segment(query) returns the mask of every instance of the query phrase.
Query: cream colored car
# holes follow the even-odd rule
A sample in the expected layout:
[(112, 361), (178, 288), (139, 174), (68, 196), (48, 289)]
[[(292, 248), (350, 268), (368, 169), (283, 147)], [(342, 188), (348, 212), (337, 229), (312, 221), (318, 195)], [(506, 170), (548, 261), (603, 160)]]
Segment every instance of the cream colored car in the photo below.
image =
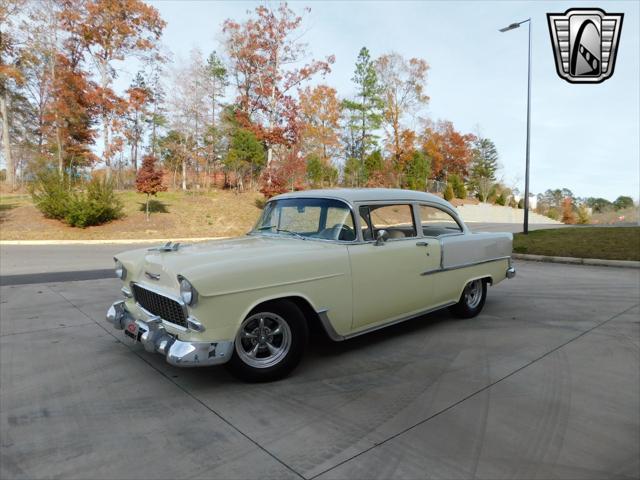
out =
[(271, 198), (254, 228), (245, 237), (184, 246), (177, 244), (125, 252), (116, 257), (116, 274), (122, 279), (124, 300), (113, 303), (106, 317), (131, 343), (141, 343), (148, 351), (163, 354), (168, 362), (177, 366), (205, 366), (226, 363), (238, 377), (251, 381), (274, 380), (288, 374), (300, 361), (313, 323), (333, 340), (340, 341), (448, 306), (455, 316), (472, 317), (482, 311), (488, 287), (516, 274), (511, 264), (512, 238), (511, 233), (471, 233), (448, 202), (428, 193), (388, 189), (339, 189), (296, 192)]

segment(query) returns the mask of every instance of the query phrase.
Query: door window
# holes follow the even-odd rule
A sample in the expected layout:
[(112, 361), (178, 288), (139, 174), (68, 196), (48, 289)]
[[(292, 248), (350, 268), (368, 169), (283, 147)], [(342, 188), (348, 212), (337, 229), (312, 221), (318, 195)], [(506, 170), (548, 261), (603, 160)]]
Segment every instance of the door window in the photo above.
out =
[(420, 205), (419, 209), (420, 213), (421, 225), (424, 236), (437, 236), (445, 234), (457, 233), (461, 233), (462, 229), (453, 217), (449, 213), (434, 207), (424, 205)]
[[(412, 238), (417, 236), (413, 218), (411, 205), (371, 205), (369, 206), (360, 208), (360, 213), (362, 220), (364, 218), (363, 227), (366, 223), (367, 227), (364, 232), (364, 239), (369, 239), (376, 238), (378, 231), (383, 229), (387, 231), (390, 239), (395, 239)], [(367, 230), (372, 231), (373, 235), (368, 235)]]

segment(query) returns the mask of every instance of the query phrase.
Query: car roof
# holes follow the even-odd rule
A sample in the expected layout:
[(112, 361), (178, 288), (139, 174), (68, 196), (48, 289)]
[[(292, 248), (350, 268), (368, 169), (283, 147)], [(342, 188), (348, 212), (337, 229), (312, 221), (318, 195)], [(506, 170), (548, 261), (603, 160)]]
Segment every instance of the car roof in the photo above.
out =
[(373, 201), (408, 201), (412, 202), (419, 201), (436, 203), (447, 207), (453, 209), (452, 205), (441, 198), (435, 195), (429, 193), (411, 190), (379, 188), (338, 188), (334, 189), (324, 189), (308, 190), (292, 192), (279, 195), (272, 199), (309, 198), (330, 198), (343, 200), (352, 204)]

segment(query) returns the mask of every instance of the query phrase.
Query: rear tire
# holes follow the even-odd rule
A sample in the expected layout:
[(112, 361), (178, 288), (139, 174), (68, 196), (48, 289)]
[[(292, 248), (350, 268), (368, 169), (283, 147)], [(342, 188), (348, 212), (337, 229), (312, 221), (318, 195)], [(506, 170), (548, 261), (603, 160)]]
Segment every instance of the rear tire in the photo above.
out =
[(274, 381), (285, 377), (297, 366), (304, 352), (308, 339), (308, 327), (303, 314), (295, 304), (289, 301), (283, 300), (262, 305), (253, 310), (242, 323), (236, 337), (234, 344), (234, 351), (231, 359), (226, 365), (233, 375), (246, 382), (263, 382)]
[(458, 303), (448, 308), (452, 314), (460, 318), (471, 318), (477, 316), (483, 308), (487, 294), (487, 281), (484, 279), (478, 279), (468, 283), (463, 291), (460, 299)]

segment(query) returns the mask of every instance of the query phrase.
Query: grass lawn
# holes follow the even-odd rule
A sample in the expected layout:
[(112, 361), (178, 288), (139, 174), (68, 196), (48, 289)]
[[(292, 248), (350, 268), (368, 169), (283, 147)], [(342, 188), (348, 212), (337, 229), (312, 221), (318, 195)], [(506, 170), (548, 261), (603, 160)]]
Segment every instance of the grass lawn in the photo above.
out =
[(519, 233), (514, 235), (514, 253), (569, 257), (602, 259), (615, 260), (631, 260), (640, 261), (640, 227), (577, 227), (573, 228), (551, 229), (533, 231), (526, 235)]
[(146, 220), (144, 209), (146, 196), (132, 191), (117, 192), (123, 203), (125, 216), (121, 219), (102, 225), (83, 229), (70, 227), (58, 220), (46, 219), (33, 205), (29, 195), (0, 195), (0, 240), (78, 240), (143, 239), (233, 236), (244, 234), (252, 227), (261, 212), (256, 205), (256, 200), (263, 198), (261, 194), (253, 192), (238, 194), (225, 190), (214, 190), (210, 192), (197, 193), (177, 191), (161, 192), (156, 197), (152, 197), (150, 222)]

